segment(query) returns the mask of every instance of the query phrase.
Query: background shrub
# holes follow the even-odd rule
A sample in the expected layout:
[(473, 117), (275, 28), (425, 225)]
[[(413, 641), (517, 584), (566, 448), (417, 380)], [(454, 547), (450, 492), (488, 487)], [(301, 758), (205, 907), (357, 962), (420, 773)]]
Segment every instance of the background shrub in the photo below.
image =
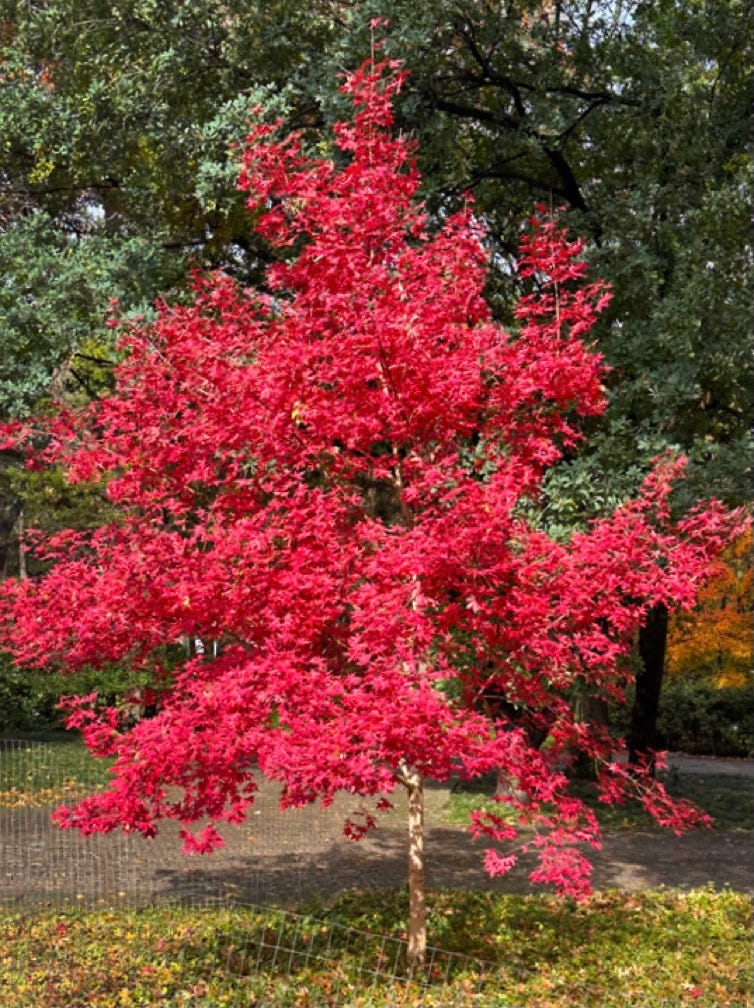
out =
[(63, 728), (63, 714), (57, 707), (60, 697), (98, 692), (106, 705), (116, 705), (137, 682), (133, 672), (120, 666), (102, 670), (84, 669), (74, 674), (64, 674), (45, 671), (16, 668), (7, 655), (0, 653), (0, 734), (47, 731)]
[(662, 698), (658, 723), (658, 740), (661, 748), (697, 754), (748, 757), (754, 756), (754, 696), (750, 688), (743, 686), (718, 688), (711, 684), (691, 680), (671, 681), (666, 684)]
[[(658, 747), (662, 750), (687, 752), (691, 754), (739, 757), (754, 757), (754, 692), (750, 686), (734, 686), (722, 687), (697, 679), (672, 679), (666, 679), (661, 697), (658, 721)], [(628, 729), (629, 705), (611, 711), (611, 726), (617, 734), (625, 735)]]

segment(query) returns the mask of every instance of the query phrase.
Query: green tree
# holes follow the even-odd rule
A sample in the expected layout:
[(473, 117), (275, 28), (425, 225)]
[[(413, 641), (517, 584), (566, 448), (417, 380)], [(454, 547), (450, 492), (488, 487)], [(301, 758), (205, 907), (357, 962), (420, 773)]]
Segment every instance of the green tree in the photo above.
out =
[[(157, 295), (184, 287), (190, 265), (228, 268), (240, 275), (252, 272), (262, 253), (235, 188), (239, 164), (228, 144), (243, 139), (252, 107), (278, 99), (281, 105), (324, 44), (331, 21), (315, 8), (308, 13), (285, 4), (180, 0), (106, 3), (101, 0), (56, 0), (32, 6), (18, 0), (2, 0), (0, 7), (0, 198), (0, 265), (7, 280), (0, 295), (0, 326), (6, 351), (0, 364), (0, 413), (23, 413), (61, 371), (77, 386), (88, 339), (109, 343), (104, 323), (108, 299), (118, 297), (125, 311), (145, 311)], [(304, 101), (299, 117), (313, 114)], [(91, 395), (90, 380), (82, 386)]]

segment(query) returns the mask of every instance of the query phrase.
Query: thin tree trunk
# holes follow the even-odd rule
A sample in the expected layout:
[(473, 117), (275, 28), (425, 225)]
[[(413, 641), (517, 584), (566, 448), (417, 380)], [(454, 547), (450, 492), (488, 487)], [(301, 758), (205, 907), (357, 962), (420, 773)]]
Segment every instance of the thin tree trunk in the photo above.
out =
[[(609, 723), (609, 711), (607, 701), (602, 697), (585, 692), (581, 692), (574, 700), (574, 717), (577, 722), (597, 726), (607, 731)], [(580, 778), (593, 781), (597, 779), (598, 769), (596, 760), (588, 757), (583, 753), (578, 753), (574, 768), (576, 776)]]
[(650, 768), (654, 774), (654, 761), (652, 755), (657, 746), (657, 722), (661, 689), (664, 671), (668, 624), (668, 609), (660, 604), (650, 610), (639, 636), (639, 650), (641, 665), (636, 677), (636, 690), (630, 728), (628, 735), (629, 763), (635, 765), (648, 760)]
[[(0, 579), (13, 576), (16, 572), (16, 565), (17, 557), (15, 549), (18, 516), (22, 508), (22, 503), (0, 484)], [(7, 456), (0, 450), (0, 475), (3, 475), (8, 461)]]
[(507, 772), (500, 767), (497, 772), (495, 797), (506, 797), (511, 796), (523, 802), (528, 802), (530, 796), (519, 787), (519, 782), (518, 778), (509, 776)]
[(427, 938), (426, 911), (426, 900), (424, 878), (424, 797), (423, 780), (421, 774), (415, 768), (405, 768), (405, 780), (408, 793), (408, 825), (409, 841), (408, 852), (409, 920), (408, 957), (410, 967), (420, 967), (425, 963)]
[(24, 512), (22, 508), (18, 516), (17, 527), (18, 543), (19, 565), (19, 577), (25, 580), (28, 576), (28, 572), (26, 558), (26, 551), (23, 538), (24, 534)]

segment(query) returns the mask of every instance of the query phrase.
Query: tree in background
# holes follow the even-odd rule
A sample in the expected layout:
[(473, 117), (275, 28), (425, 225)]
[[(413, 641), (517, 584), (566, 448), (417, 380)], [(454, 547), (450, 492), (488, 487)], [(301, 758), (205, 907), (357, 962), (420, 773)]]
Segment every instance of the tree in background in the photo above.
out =
[(700, 593), (697, 607), (692, 611), (675, 614), (670, 620), (668, 655), (668, 671), (675, 678), (700, 678), (711, 681), (720, 687), (744, 686), (751, 682), (752, 668), (752, 573), (751, 562), (752, 536), (749, 532), (742, 536), (728, 549), (720, 560), (717, 572)]
[(100, 369), (112, 367), (112, 342), (103, 322), (109, 297), (118, 299), (124, 312), (150, 312), (157, 295), (185, 288), (189, 263), (232, 269), (247, 280), (257, 267), (263, 246), (250, 247), (254, 235), (235, 185), (238, 171), (227, 145), (245, 132), (252, 106), (286, 91), (286, 76), (294, 65), (321, 50), (326, 25), (321, 15), (300, 10), (287, 41), (279, 23), (286, 5), (206, 2), (106, 3), (101, 0), (64, 0), (37, 5), (1, 0), (0, 131), (0, 264), (5, 280), (0, 296), (0, 324), (5, 352), (0, 363), (0, 412), (19, 416), (48, 391), (52, 375), (71, 392), (92, 396), (107, 379)]
[[(0, 418), (42, 410), (53, 400), (76, 406), (110, 391), (118, 356), (107, 320), (109, 302), (117, 300), (120, 312), (154, 318), (154, 300), (161, 295), (177, 299), (186, 288), (191, 265), (222, 267), (249, 283), (268, 255), (257, 239), (236, 187), (239, 163), (228, 143), (244, 134), (254, 104), (300, 107), (299, 117), (311, 117), (316, 106), (297, 85), (305, 66), (326, 47), (328, 21), (316, 9), (285, 13), (286, 4), (268, 3), (252, 8), (247, 2), (105, 3), (100, 0), (63, 0), (36, 5), (0, 0), (0, 353)], [(84, 529), (102, 519), (99, 494), (65, 487), (55, 471), (28, 472), (17, 451), (0, 452), (0, 577), (19, 573), (25, 560), (20, 535), (24, 524), (51, 531), (74, 524)]]
[[(341, 790), (363, 799), (344, 829), (356, 839), (369, 830), (399, 784), (408, 798), (410, 922), (409, 955), (421, 962), (426, 939), (423, 869), (423, 781), (501, 769), (517, 788), (499, 796), (534, 833), (522, 836), (502, 815), (475, 813), (471, 831), (508, 847), (486, 851), (491, 874), (509, 871), (520, 848), (539, 852), (532, 878), (578, 896), (587, 890), (588, 863), (575, 845), (600, 842), (596, 817), (569, 791), (562, 765), (581, 753), (597, 763), (603, 800), (614, 803), (632, 788), (659, 822), (679, 830), (697, 818), (695, 809), (671, 802), (659, 784), (616, 763), (616, 743), (601, 726), (575, 719), (570, 693), (582, 684), (604, 699), (621, 700), (629, 671), (622, 661), (649, 606), (692, 605), (711, 561), (743, 520), (713, 503), (673, 524), (668, 499), (678, 463), (656, 465), (637, 498), (559, 542), (526, 515), (548, 469), (580, 439), (577, 422), (604, 409), (601, 360), (583, 341), (609, 298), (602, 284), (587, 284), (580, 250), (545, 216), (524, 239), (519, 274), (537, 287), (517, 302), (515, 338), (496, 325), (482, 296), (487, 264), (478, 223), (466, 207), (434, 233), (415, 196), (420, 181), (406, 140), (391, 137), (392, 99), (405, 77), (369, 61), (343, 85), (357, 108), (353, 121), (335, 124), (336, 161), (305, 156), (297, 133), (277, 140), (272, 126), (260, 125), (250, 138), (241, 179), (260, 234), (285, 258), (267, 271), (265, 292), (242, 286), (223, 274), (196, 279), (192, 304), (161, 309), (155, 323), (125, 323), (114, 392), (80, 411), (64, 411), (43, 425), (51, 441), (40, 458), (62, 464), (71, 480), (102, 484), (118, 516), (94, 529), (38, 537), (36, 552), (52, 565), (44, 577), (4, 582), (1, 596), (2, 643), (23, 663), (71, 668), (122, 661), (159, 667), (164, 649), (188, 636), (217, 644), (177, 663), (157, 717), (126, 728), (114, 709), (96, 710), (91, 696), (71, 701), (70, 727), (79, 727), (94, 754), (115, 757), (111, 788), (57, 814), (60, 824), (90, 833), (122, 828), (153, 836), (161, 819), (180, 820), (187, 850), (208, 851), (222, 841), (214, 823), (242, 821), (255, 797), (254, 768), (282, 784), (282, 807), (330, 801)], [(13, 444), (38, 435), (18, 423), (10, 429)], [(185, 828), (207, 816), (212, 822), (195, 837)]]

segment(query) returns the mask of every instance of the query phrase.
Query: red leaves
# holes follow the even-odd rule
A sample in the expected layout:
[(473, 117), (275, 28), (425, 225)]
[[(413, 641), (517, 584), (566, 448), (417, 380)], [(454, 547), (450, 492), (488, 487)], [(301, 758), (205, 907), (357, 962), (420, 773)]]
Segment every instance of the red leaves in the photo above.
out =
[(79, 730), (87, 746), (93, 754), (103, 757), (114, 756), (117, 751), (119, 714), (114, 708), (108, 708), (103, 711), (95, 711), (94, 704), (97, 698), (97, 693), (77, 697), (73, 696), (62, 699), (58, 706), (70, 712), (66, 722), (68, 729)]
[(498, 851), (491, 849), (485, 850), (484, 864), (484, 868), (492, 878), (506, 874), (515, 866), (517, 859), (515, 855), (501, 856)]
[[(671, 798), (662, 784), (649, 775), (649, 758), (646, 766), (638, 768), (617, 762), (604, 765), (601, 769), (598, 780), (601, 794), (600, 800), (607, 804), (622, 804), (627, 796), (637, 798), (658, 824), (670, 829), (678, 836), (690, 828), (699, 826), (708, 827), (713, 823), (709, 816), (687, 801)], [(662, 754), (656, 754), (655, 767), (663, 768)]]
[(186, 830), (180, 830), (180, 836), (183, 841), (183, 851), (187, 854), (199, 854), (210, 853), (214, 850), (224, 845), (224, 840), (213, 826), (209, 825), (202, 830), (196, 836)]
[[(419, 181), (407, 142), (390, 136), (392, 98), (403, 79), (389, 64), (366, 64), (344, 85), (359, 111), (335, 131), (346, 165), (305, 157), (300, 139), (261, 125), (250, 135), (241, 182), (266, 240), (293, 253), (267, 273), (273, 296), (240, 289), (227, 277), (196, 278), (193, 305), (160, 309), (157, 323), (124, 328), (116, 392), (80, 415), (55, 419), (45, 459), (62, 462), (71, 479), (105, 479), (119, 519), (91, 533), (72, 533), (40, 546), (54, 563), (46, 577), (1, 588), (1, 642), (26, 663), (156, 662), (158, 648), (172, 648), (173, 682), (156, 717), (121, 732), (115, 712), (95, 713), (76, 700), (71, 720), (96, 752), (116, 756), (112, 788), (58, 814), (59, 824), (91, 832), (122, 828), (152, 835), (161, 818), (239, 822), (254, 799), (254, 768), (283, 784), (282, 805), (331, 800), (340, 791), (366, 797), (390, 794), (404, 764), (437, 779), (500, 769), (527, 797), (508, 800), (534, 834), (542, 864), (532, 877), (578, 895), (585, 891), (588, 863), (571, 845), (599, 842), (596, 820), (568, 792), (561, 765), (577, 751), (610, 766), (615, 744), (592, 726), (573, 720), (572, 689), (619, 698), (626, 676), (620, 663), (649, 604), (690, 604), (710, 562), (738, 521), (712, 505), (674, 528), (666, 502), (676, 467), (662, 463), (639, 498), (566, 542), (554, 542), (521, 518), (520, 498), (536, 496), (546, 468), (580, 437), (577, 419), (603, 410), (600, 357), (582, 342), (609, 297), (601, 284), (585, 284), (579, 242), (570, 242), (555, 222), (540, 215), (524, 242), (521, 272), (539, 285), (519, 306), (520, 331), (512, 336), (495, 325), (482, 296), (486, 255), (470, 208), (453, 216), (430, 238), (425, 214), (413, 201)], [(649, 784), (642, 793), (653, 814), (676, 829), (691, 817)], [(516, 832), (503, 818), (488, 814), (474, 818), (475, 831), (507, 845)], [(197, 837), (184, 833), (186, 848), (204, 853), (221, 842), (212, 824)], [(361, 837), (376, 821), (368, 812), (346, 824), (347, 835)], [(633, 782), (613, 771), (604, 780), (610, 801)], [(514, 859), (489, 852), (485, 863), (493, 874), (508, 870)], [(201, 654), (190, 660), (181, 649), (187, 639), (202, 641)], [(17, 426), (5, 433), (23, 441), (31, 429)]]

